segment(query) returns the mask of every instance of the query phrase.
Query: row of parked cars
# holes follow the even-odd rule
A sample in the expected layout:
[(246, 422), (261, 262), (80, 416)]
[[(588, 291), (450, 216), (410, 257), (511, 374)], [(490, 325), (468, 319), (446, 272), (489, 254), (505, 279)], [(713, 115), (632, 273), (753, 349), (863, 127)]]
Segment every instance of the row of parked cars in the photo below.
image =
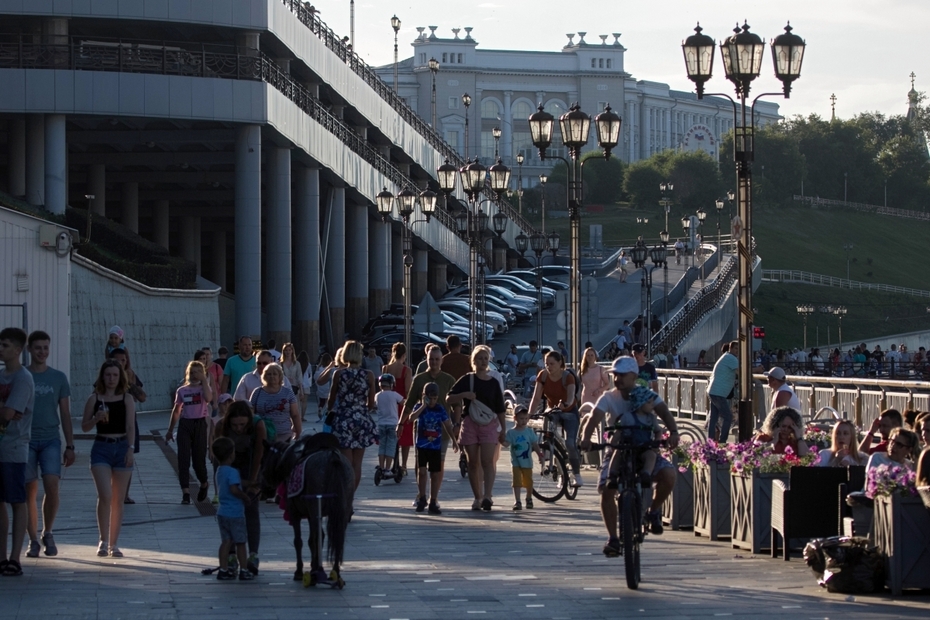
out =
[[(484, 329), (485, 341), (492, 341), (495, 336), (505, 334), (515, 323), (532, 321), (538, 310), (536, 283), (537, 274), (535, 270), (528, 269), (485, 275), (485, 288), (479, 294), (485, 305), (485, 321), (478, 323), (479, 329)], [(469, 319), (474, 310), (470, 304), (470, 284), (465, 284), (451, 289), (436, 301), (443, 318), (443, 329), (434, 333), (413, 333), (410, 363), (415, 363), (413, 357), (418, 352), (422, 352), (428, 342), (442, 344), (447, 336), (456, 334), (466, 346), (470, 346)], [(370, 320), (363, 329), (363, 338), (368, 347), (375, 347), (379, 353), (390, 348), (393, 343), (402, 339), (404, 324), (404, 309), (402, 304), (395, 304), (379, 316)], [(568, 288), (569, 267), (548, 265), (540, 267), (542, 279), (541, 297), (543, 310), (555, 306), (557, 292)], [(413, 304), (411, 312), (416, 313), (419, 307)]]

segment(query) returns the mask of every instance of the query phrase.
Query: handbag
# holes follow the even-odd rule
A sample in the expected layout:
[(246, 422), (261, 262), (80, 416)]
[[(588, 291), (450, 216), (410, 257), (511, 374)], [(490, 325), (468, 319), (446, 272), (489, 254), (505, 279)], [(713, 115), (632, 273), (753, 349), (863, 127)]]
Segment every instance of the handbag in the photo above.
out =
[[(481, 426), (485, 426), (497, 419), (497, 415), (484, 403), (476, 398), (468, 405), (469, 416), (474, 422)], [(470, 391), (474, 394), (474, 374), (470, 373)]]

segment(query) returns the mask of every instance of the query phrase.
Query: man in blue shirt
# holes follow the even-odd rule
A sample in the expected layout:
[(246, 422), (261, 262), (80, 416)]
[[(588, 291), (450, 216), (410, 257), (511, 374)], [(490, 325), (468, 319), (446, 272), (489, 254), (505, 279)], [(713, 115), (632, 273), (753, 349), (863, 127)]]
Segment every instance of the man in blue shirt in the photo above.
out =
[[(710, 379), (708, 393), (710, 397), (711, 407), (709, 419), (708, 438), (717, 441), (725, 442), (729, 434), (733, 416), (729, 401), (736, 385), (739, 368), (739, 364), (736, 354), (739, 349), (739, 341), (734, 341), (724, 346), (722, 354), (714, 366)], [(718, 419), (720, 424), (718, 434)]]

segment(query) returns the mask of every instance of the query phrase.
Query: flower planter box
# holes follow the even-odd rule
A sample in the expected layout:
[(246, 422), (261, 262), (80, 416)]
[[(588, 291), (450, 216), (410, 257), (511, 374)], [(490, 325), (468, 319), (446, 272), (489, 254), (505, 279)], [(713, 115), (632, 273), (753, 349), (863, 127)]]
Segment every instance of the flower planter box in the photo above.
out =
[[(674, 530), (689, 529), (694, 527), (694, 473), (689, 469), (684, 472), (678, 471), (675, 485), (672, 492), (663, 504), (662, 515), (664, 524)], [(673, 463), (677, 470), (678, 464), (676, 458)]]
[(874, 503), (873, 536), (876, 545), (887, 557), (887, 584), (894, 595), (900, 595), (904, 588), (930, 588), (930, 513), (919, 497), (904, 497), (897, 494), (890, 496), (875, 496)]
[(694, 535), (706, 536), (715, 541), (722, 537), (729, 537), (731, 530), (729, 465), (719, 465), (712, 463), (707, 466), (698, 466), (693, 473), (693, 489)]
[(753, 553), (761, 553), (763, 549), (771, 550), (771, 524), (772, 484), (773, 480), (788, 480), (788, 473), (761, 473), (757, 469), (748, 474), (730, 474), (731, 494), (730, 508), (731, 518), (731, 547), (749, 550)]

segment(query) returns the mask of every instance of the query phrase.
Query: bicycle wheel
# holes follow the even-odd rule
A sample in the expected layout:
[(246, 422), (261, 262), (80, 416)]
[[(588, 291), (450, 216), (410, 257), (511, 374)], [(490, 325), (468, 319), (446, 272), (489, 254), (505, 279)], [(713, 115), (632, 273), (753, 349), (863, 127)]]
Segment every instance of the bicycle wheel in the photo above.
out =
[[(569, 500), (576, 500), (578, 492), (578, 487), (572, 484), (572, 477), (567, 473), (570, 472), (570, 467), (566, 467), (566, 474), (565, 497)], [(567, 452), (560, 447), (557, 449), (564, 463), (569, 463)]]
[(635, 491), (626, 488), (621, 494), (619, 503), (620, 517), (620, 525), (622, 532), (622, 540), (625, 564), (625, 572), (628, 589), (637, 589), (640, 581), (640, 547), (638, 534), (639, 522), (637, 515), (638, 510)]
[(535, 464), (533, 478), (533, 495), (541, 501), (550, 503), (558, 500), (566, 493), (567, 477), (567, 468), (564, 460), (558, 452), (554, 450), (549, 442), (542, 442), (540, 447), (544, 454), (543, 464)]

